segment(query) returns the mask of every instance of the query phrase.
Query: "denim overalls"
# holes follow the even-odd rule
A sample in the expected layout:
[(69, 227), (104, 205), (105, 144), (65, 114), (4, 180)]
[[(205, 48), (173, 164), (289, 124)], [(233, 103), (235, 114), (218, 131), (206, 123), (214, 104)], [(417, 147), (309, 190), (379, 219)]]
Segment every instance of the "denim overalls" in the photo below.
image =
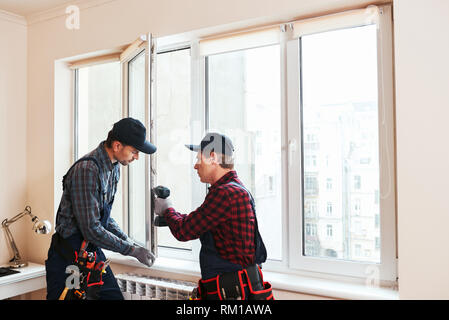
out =
[[(214, 239), (212, 233), (209, 231), (200, 236), (201, 247), (200, 254), (200, 264), (202, 280), (210, 279), (226, 273), (239, 271), (244, 269), (241, 265), (233, 263), (221, 257), (216, 248)], [(255, 215), (255, 263), (259, 265), (266, 261), (267, 253), (265, 246), (259, 232), (255, 210), (255, 202), (250, 192), (243, 186), (235, 182), (231, 182), (229, 183), (245, 190), (250, 197), (252, 209)], [(249, 290), (246, 286), (245, 291), (245, 296), (249, 297)]]
[[(47, 291), (47, 300), (54, 300), (58, 299), (65, 287), (65, 282), (68, 275), (66, 272), (66, 267), (73, 264), (74, 252), (79, 250), (84, 239), (80, 231), (65, 239), (56, 232), (53, 236), (50, 248), (48, 252), (48, 258), (45, 262), (46, 269)], [(99, 295), (101, 300), (123, 300), (123, 296), (110, 267), (108, 266), (105, 273), (102, 278), (104, 283), (101, 287)], [(106, 228), (110, 217), (113, 199), (109, 203), (104, 198), (100, 216), (100, 221), (102, 226)], [(101, 249), (90, 243), (85, 251), (96, 252), (97, 257), (95, 261), (105, 261), (106, 257)], [(101, 168), (96, 159), (92, 157), (84, 157), (75, 162), (64, 177), (63, 182), (64, 189), (65, 178), (75, 165), (82, 161), (93, 160), (101, 172)], [(103, 194), (106, 187), (102, 185)], [(68, 251), (70, 245), (71, 252)]]

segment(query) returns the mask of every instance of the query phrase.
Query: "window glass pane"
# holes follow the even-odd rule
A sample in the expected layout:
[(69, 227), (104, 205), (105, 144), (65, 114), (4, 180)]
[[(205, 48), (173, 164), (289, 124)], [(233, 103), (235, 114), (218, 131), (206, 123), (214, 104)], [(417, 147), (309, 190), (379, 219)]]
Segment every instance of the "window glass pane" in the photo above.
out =
[[(140, 151), (138, 160), (132, 162), (129, 166), (129, 188), (128, 192), (129, 206), (129, 217), (130, 237), (141, 244), (145, 244), (145, 228), (146, 224), (145, 217), (146, 213), (145, 206), (145, 174), (145, 154)], [(128, 63), (128, 112), (129, 116), (138, 120), (145, 124), (145, 53), (144, 51)]]
[(279, 45), (264, 47), (215, 55), (208, 57), (209, 94), (209, 124), (210, 130), (217, 130), (227, 135), (232, 139), (235, 149), (235, 168), (240, 179), (253, 195), (256, 202), (256, 208), (260, 232), (266, 245), (269, 259), (282, 259), (281, 171), (281, 133), (280, 80), (280, 49)]
[[(304, 214), (304, 225), (317, 224), (317, 235), (308, 235), (306, 229), (303, 253), (308, 256), (329, 257), (338, 259), (373, 262), (380, 262), (380, 231), (375, 222), (380, 210), (378, 202), (374, 201), (379, 189), (379, 151), (378, 128), (377, 45), (376, 25), (367, 26), (309, 35), (301, 38), (302, 85), (303, 149), (304, 211), (310, 212), (310, 203), (315, 201), (318, 215)], [(316, 158), (317, 167), (304, 160)]]
[[(157, 178), (156, 185), (163, 185), (170, 188), (172, 202), (177, 211), (187, 214), (194, 210), (192, 206), (192, 177), (195, 172), (193, 168), (193, 154), (183, 145), (190, 143), (191, 113), (190, 95), (191, 97), (190, 49), (185, 49), (158, 54), (157, 59), (157, 99), (156, 120), (157, 162), (156, 166)], [(159, 246), (187, 249), (192, 249), (192, 241), (180, 242), (173, 237), (168, 227), (157, 228), (157, 240)]]
[[(77, 146), (78, 151), (76, 157), (79, 158), (96, 148), (100, 142), (106, 140), (108, 132), (112, 129), (113, 124), (122, 118), (121, 95), (121, 80), (120, 63), (107, 63), (78, 69), (78, 79), (77, 114), (78, 134), (76, 138)], [(111, 215), (116, 222), (121, 226), (123, 218), (122, 197), (122, 184), (119, 182), (117, 186), (117, 192), (114, 199)]]

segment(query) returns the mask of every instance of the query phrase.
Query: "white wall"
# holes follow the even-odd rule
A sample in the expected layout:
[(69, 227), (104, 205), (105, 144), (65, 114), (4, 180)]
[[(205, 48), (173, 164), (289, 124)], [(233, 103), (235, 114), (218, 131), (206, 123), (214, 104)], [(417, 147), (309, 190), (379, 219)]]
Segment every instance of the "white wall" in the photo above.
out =
[(398, 224), (399, 290), (401, 299), (449, 299), (449, 229), (449, 144), (447, 140), (449, 136), (449, 37), (449, 0), (394, 0), (395, 44), (397, 149)]
[[(26, 23), (23, 18), (0, 11), (0, 135), (0, 222), (7, 218), (10, 218), (24, 210), (26, 203), (26, 172), (27, 150), (26, 138), (27, 124), (27, 43), (27, 30)], [(30, 219), (25, 218), (10, 227), (23, 258), (27, 253), (25, 232), (31, 232), (31, 224)], [(12, 256), (2, 228), (0, 228), (0, 264), (6, 263)]]

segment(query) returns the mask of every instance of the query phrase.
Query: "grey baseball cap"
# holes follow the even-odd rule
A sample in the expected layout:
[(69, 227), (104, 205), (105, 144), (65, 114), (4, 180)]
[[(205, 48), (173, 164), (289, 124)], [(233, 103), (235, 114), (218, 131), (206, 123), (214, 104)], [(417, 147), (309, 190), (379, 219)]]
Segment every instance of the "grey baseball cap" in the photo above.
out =
[(185, 145), (187, 148), (193, 151), (200, 151), (209, 153), (213, 151), (214, 152), (223, 154), (229, 156), (233, 156), (234, 147), (230, 138), (223, 134), (215, 132), (207, 133), (198, 145), (188, 144)]

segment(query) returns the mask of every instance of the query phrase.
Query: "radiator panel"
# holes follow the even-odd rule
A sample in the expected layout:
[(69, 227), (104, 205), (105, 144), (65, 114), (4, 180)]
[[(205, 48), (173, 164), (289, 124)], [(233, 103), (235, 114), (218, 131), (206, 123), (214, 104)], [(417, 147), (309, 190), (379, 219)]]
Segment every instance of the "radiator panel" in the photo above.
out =
[(116, 279), (126, 301), (127, 300), (188, 300), (191, 296), (192, 290), (197, 287), (196, 283), (192, 282), (176, 280), (157, 277), (153, 277), (131, 274), (119, 274), (115, 275)]

